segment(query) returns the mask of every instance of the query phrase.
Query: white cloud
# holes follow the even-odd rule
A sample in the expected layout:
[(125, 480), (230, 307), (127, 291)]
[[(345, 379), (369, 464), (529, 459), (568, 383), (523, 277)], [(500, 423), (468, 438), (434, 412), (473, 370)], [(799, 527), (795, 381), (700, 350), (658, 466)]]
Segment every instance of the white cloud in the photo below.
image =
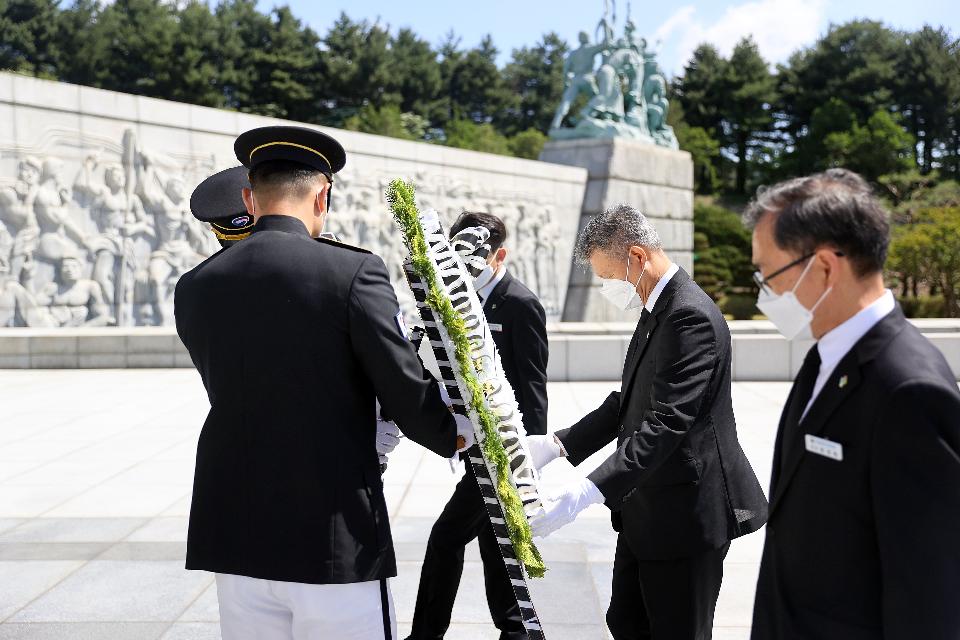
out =
[(708, 21), (697, 15), (697, 9), (691, 5), (680, 6), (656, 31), (653, 40), (663, 40), (664, 47), (662, 63), (668, 72), (679, 73), (698, 44), (706, 42), (714, 45), (725, 55), (729, 55), (736, 44), (744, 37), (752, 35), (765, 59), (772, 63), (784, 61), (794, 51), (815, 41), (825, 26), (825, 0), (755, 0), (728, 7), (717, 20)]

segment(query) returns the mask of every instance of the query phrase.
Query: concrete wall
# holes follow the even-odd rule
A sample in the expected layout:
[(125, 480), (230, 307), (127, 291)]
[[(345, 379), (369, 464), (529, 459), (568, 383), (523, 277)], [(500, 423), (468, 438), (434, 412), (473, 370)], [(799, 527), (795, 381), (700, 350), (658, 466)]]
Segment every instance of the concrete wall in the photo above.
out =
[[(620, 381), (626, 353), (635, 323), (558, 323), (550, 326), (549, 340), (550, 348), (549, 376), (551, 380), (562, 381), (597, 380)], [(732, 373), (734, 381), (792, 381), (799, 370), (805, 356), (813, 343), (809, 341), (790, 342), (783, 338), (770, 321), (730, 321), (733, 354)], [(932, 343), (941, 350), (956, 376), (960, 381), (960, 320), (942, 319), (922, 319), (912, 321)]]
[[(93, 312), (83, 308), (72, 314), (47, 312), (50, 285), (63, 286), (56, 269), (63, 254), (77, 254), (85, 266), (83, 275), (117, 300), (109, 311), (113, 323), (123, 326), (171, 324), (171, 292), (180, 272), (219, 247), (204, 227), (196, 235), (186, 198), (199, 181), (218, 170), (239, 164), (232, 149), (237, 134), (259, 126), (297, 123), (78, 86), (0, 72), (0, 327), (28, 325), (32, 327), (81, 326)], [(413, 312), (413, 299), (402, 279), (401, 262), (403, 250), (382, 193), (390, 180), (399, 177), (415, 182), (420, 206), (436, 208), (448, 224), (464, 209), (487, 211), (503, 217), (510, 233), (514, 272), (540, 296), (550, 317), (559, 319), (566, 293), (572, 247), (580, 217), (587, 177), (585, 169), (319, 127), (337, 138), (347, 150), (347, 166), (336, 178), (327, 229), (382, 256), (391, 269), (404, 309)], [(127, 199), (139, 202), (154, 233), (127, 233), (122, 224), (132, 211), (112, 215)], [(93, 275), (93, 252), (106, 245), (117, 254), (113, 281)], [(26, 253), (33, 264), (33, 280), (27, 287), (39, 310), (28, 314), (23, 297), (14, 295)], [(118, 199), (108, 193), (105, 173), (111, 167), (121, 167), (124, 181)], [(24, 217), (36, 217), (37, 233), (25, 233)], [(167, 255), (175, 256), (176, 268), (164, 268)], [(160, 238), (160, 231), (170, 227), (175, 238)], [(75, 231), (55, 222), (60, 217), (70, 222)], [(172, 180), (181, 184), (176, 190), (167, 187)]]
[[(634, 206), (650, 219), (663, 241), (663, 248), (675, 262), (692, 274), (693, 262), (693, 167), (690, 154), (625, 139), (583, 139), (547, 142), (540, 156), (541, 160), (587, 168), (588, 179), (578, 232), (596, 215), (608, 207), (623, 203)], [(582, 321), (601, 322), (636, 320), (640, 312), (620, 312), (605, 303), (599, 295), (599, 281), (589, 271), (573, 266), (562, 320), (570, 322)]]
[[(0, 329), (0, 369), (87, 368), (148, 368), (193, 367), (192, 362), (173, 330), (169, 328), (130, 328), (126, 329), (80, 329), (72, 330)], [(550, 359), (548, 373), (551, 381), (619, 381), (626, 353), (634, 327), (632, 323), (554, 323), (549, 326)], [(735, 321), (730, 323), (733, 349), (733, 379), (739, 381), (791, 381), (796, 374), (811, 343), (792, 343), (782, 338), (769, 321)], [(960, 380), (960, 320), (917, 320), (913, 323), (941, 350), (956, 375)]]

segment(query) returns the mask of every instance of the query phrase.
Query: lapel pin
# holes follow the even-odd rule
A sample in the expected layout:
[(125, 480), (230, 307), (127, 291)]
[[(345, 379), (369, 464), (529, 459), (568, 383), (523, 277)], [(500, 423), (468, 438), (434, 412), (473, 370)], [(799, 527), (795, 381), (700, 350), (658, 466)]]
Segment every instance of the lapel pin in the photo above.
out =
[(839, 388), (842, 389), (846, 387), (848, 383), (848, 375), (844, 375), (840, 378), (839, 383)]

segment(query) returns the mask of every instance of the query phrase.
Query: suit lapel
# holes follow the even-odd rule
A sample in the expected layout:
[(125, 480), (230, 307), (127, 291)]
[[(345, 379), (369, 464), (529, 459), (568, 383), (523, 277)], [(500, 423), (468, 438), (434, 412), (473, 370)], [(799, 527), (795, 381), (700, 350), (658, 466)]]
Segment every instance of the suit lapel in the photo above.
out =
[(632, 382), (640, 361), (650, 341), (650, 337), (658, 324), (658, 320), (656, 316), (651, 314), (646, 323), (638, 322), (625, 360), (622, 378), (626, 383), (625, 390)]
[(632, 390), (634, 380), (640, 364), (658, 325), (660, 315), (666, 310), (677, 291), (691, 278), (681, 267), (665, 286), (656, 303), (650, 317), (645, 325), (639, 325), (635, 333), (636, 345), (626, 359), (622, 378), (623, 382), (621, 390), (621, 412), (627, 401)]
[[(829, 419), (844, 402), (851, 397), (863, 380), (862, 367), (866, 364), (906, 326), (906, 320), (899, 306), (862, 337), (841, 360), (799, 424), (796, 437), (804, 438), (806, 434), (820, 435), (829, 424)], [(771, 490), (770, 511), (771, 515), (782, 498), (799, 466), (807, 454), (804, 442), (792, 448), (796, 452), (787, 460), (782, 460), (779, 469), (774, 469)], [(783, 434), (784, 424), (781, 419), (775, 451), (783, 452), (782, 437), (790, 437)], [(788, 404), (784, 411), (785, 416), (790, 408)]]
[[(782, 459), (772, 492), (770, 511), (778, 503), (806, 453), (804, 439), (806, 434), (817, 435), (826, 427), (829, 418), (860, 384), (861, 378), (857, 352), (854, 348), (839, 363), (799, 423), (793, 434), (784, 434), (785, 423), (781, 422), (777, 450), (783, 452), (785, 443), (781, 439), (791, 437), (800, 438), (802, 442), (795, 442), (788, 449), (791, 453), (788, 458)], [(788, 405), (784, 413), (785, 416), (793, 408)]]
[(495, 318), (499, 311), (513, 277), (511, 273), (507, 271), (501, 281), (496, 285), (483, 305), (485, 315), (489, 320), (492, 316)]

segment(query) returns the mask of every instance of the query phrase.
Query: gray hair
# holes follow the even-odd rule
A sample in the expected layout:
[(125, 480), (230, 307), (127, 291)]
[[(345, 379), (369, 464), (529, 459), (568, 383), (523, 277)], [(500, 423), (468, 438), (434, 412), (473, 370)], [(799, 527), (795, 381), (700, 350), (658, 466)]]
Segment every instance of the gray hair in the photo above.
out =
[(575, 261), (581, 265), (587, 265), (591, 256), (597, 251), (615, 254), (621, 252), (626, 253), (630, 246), (638, 246), (658, 250), (662, 248), (661, 238), (649, 220), (638, 209), (626, 204), (617, 204), (603, 211), (588, 222), (578, 237), (574, 252)]
[(833, 246), (849, 258), (858, 277), (881, 272), (887, 257), (890, 233), (888, 214), (865, 180), (854, 172), (839, 167), (816, 174), (787, 180), (768, 188), (758, 190), (756, 199), (747, 207), (744, 216), (745, 225), (752, 229), (766, 215), (775, 214), (773, 234), (776, 246), (799, 255), (807, 255), (824, 246)]

